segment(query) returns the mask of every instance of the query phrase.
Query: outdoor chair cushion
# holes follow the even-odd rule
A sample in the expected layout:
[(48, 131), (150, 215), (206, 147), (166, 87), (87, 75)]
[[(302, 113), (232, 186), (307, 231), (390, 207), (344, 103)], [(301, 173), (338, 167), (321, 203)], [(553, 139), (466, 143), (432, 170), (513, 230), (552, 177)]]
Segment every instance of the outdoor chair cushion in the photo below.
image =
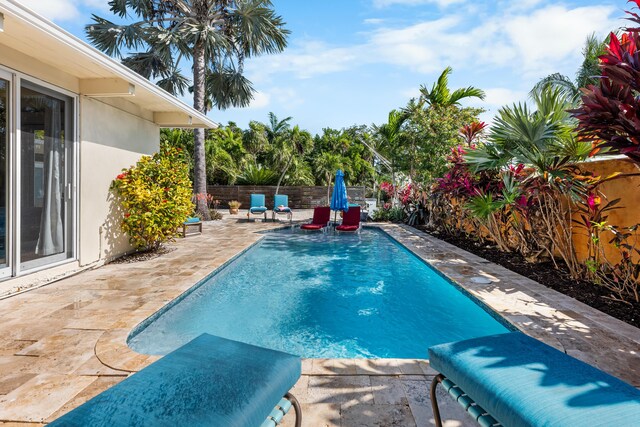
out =
[(299, 228), (303, 229), (308, 230), (320, 230), (325, 227), (324, 226), (320, 224), (304, 224)]
[(189, 224), (193, 223), (197, 223), (201, 221), (200, 218), (194, 217), (188, 217), (185, 223)]
[(251, 207), (249, 210), (249, 212), (254, 213), (263, 213), (267, 211), (268, 209), (267, 207), (261, 206), (259, 207)]
[(226, 426), (260, 426), (285, 394), (294, 386), (301, 374), (301, 359), (296, 356), (210, 335), (203, 334), (55, 421), (49, 426)]
[(454, 383), (479, 405), (504, 426), (591, 426), (637, 426), (640, 419), (640, 391), (620, 380), (520, 332), (514, 332), (439, 345), (429, 348), (430, 365)]
[(357, 231), (359, 227), (360, 226), (354, 225), (340, 225), (336, 227), (336, 230), (341, 231)]
[(272, 210), (277, 213), (290, 213), (291, 211), (292, 210), (288, 207), (284, 207), (280, 208), (281, 207), (277, 207)]

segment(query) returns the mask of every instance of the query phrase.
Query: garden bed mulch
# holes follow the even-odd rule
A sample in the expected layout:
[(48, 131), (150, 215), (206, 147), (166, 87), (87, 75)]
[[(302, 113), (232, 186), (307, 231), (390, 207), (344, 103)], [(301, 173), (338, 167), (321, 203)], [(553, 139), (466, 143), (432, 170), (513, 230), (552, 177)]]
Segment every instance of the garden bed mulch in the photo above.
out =
[(177, 248), (173, 247), (162, 246), (162, 247), (156, 250), (150, 250), (134, 252), (117, 258), (110, 262), (110, 264), (127, 264), (147, 261), (153, 259), (157, 258), (169, 253), (173, 252)]
[(568, 272), (562, 265), (559, 271), (554, 266), (552, 262), (533, 264), (528, 262), (518, 254), (501, 252), (495, 247), (477, 242), (464, 236), (456, 236), (433, 232), (420, 227), (420, 231), (424, 232), (508, 269), (536, 281), (545, 286), (562, 293), (640, 329), (640, 303), (627, 304), (607, 298), (611, 293), (605, 288), (588, 281), (577, 281), (570, 278)]

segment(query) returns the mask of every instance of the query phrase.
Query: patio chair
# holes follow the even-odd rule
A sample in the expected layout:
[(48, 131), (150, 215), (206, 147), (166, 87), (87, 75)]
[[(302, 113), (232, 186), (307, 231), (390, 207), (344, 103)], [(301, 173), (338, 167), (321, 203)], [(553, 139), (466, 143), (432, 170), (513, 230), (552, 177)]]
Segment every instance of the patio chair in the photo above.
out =
[(276, 194), (274, 197), (274, 207), (272, 211), (272, 220), (275, 221), (277, 215), (286, 214), (289, 221), (292, 222), (292, 211), (288, 204), (288, 196), (284, 195)]
[(264, 215), (264, 220), (267, 221), (267, 215), (266, 213), (268, 209), (265, 205), (266, 205), (265, 200), (265, 194), (250, 194), (250, 206), (247, 215), (247, 219), (250, 219), (250, 215)]
[[(202, 222), (200, 218), (196, 217), (189, 217), (182, 223), (182, 229), (181, 233), (183, 238), (191, 235), (202, 234)], [(195, 231), (188, 231), (191, 230), (195, 229)]]
[(431, 398), (436, 427), (441, 427), (442, 423), (435, 394), (438, 383), (482, 426), (580, 426), (637, 426), (640, 419), (640, 390), (600, 370), (570, 356), (520, 332), (513, 332), (439, 345), (429, 348), (430, 366), (440, 372), (431, 383)]
[(273, 427), (280, 423), (285, 414), (293, 407), (296, 415), (295, 427), (301, 426), (301, 409), (297, 401), (289, 392), (301, 375), (301, 359), (296, 356), (206, 334), (202, 334), (195, 339), (97, 396), (48, 425), (50, 426), (221, 426), (243, 427), (248, 426)]
[(343, 215), (343, 219), (341, 225), (336, 227), (336, 231), (345, 232), (355, 232), (359, 230), (360, 226), (360, 206), (355, 206), (349, 208)]
[(304, 230), (311, 230), (316, 231), (321, 230), (325, 230), (327, 225), (330, 220), (331, 212), (328, 206), (322, 207), (315, 207), (314, 210), (313, 218), (311, 223), (303, 224), (300, 228)]

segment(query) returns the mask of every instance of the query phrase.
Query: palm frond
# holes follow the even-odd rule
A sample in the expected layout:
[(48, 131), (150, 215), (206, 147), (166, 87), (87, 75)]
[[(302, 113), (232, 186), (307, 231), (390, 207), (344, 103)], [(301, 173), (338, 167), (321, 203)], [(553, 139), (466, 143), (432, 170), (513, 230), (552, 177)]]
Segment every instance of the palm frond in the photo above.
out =
[(189, 79), (185, 76), (180, 73), (180, 70), (172, 69), (166, 77), (158, 81), (157, 85), (168, 92), (174, 95), (181, 94), (179, 95), (184, 95), (189, 86)]
[(449, 101), (448, 100), (449, 105), (459, 105), (459, 101), (465, 98), (478, 98), (484, 100), (486, 95), (484, 91), (480, 89), (471, 86), (469, 87), (455, 90), (453, 93), (451, 93)]
[(593, 33), (587, 37), (582, 53), (584, 58), (583, 62), (578, 70), (576, 74), (576, 84), (578, 88), (583, 88), (593, 84), (593, 85), (597, 84), (599, 77), (602, 73), (600, 67), (600, 62), (599, 57), (606, 53), (607, 40), (601, 40)]
[(146, 52), (133, 54), (123, 59), (122, 63), (134, 71), (148, 79), (149, 79), (168, 74), (172, 63), (167, 62), (167, 58), (161, 56), (154, 50), (150, 50)]
[(238, 7), (234, 10), (233, 17), (233, 23), (235, 27), (234, 35), (244, 56), (249, 57), (264, 54), (270, 54), (282, 52), (287, 47), (287, 38), (291, 31), (284, 28), (285, 23), (280, 15), (276, 15), (274, 10), (269, 7), (270, 3), (263, 0), (250, 0), (248, 1), (238, 2)]
[(511, 161), (512, 157), (511, 153), (505, 152), (497, 144), (485, 144), (473, 150), (469, 150), (464, 157), (465, 162), (474, 173), (489, 170), (499, 170), (505, 167)]
[(255, 91), (251, 82), (243, 75), (236, 70), (231, 68), (227, 68), (220, 71), (210, 73), (206, 79), (206, 89), (207, 97), (211, 99), (213, 105), (222, 110), (232, 107), (248, 107), (253, 99)]
[(93, 23), (86, 26), (85, 31), (89, 40), (100, 50), (111, 56), (121, 57), (121, 46), (130, 49), (136, 49), (145, 44), (145, 30), (140, 23), (135, 23), (128, 25), (118, 25), (105, 19), (101, 18), (96, 15), (92, 15)]
[(580, 94), (579, 87), (577, 87), (573, 81), (568, 77), (559, 73), (554, 73), (540, 80), (529, 93), (532, 98), (538, 95), (547, 89), (558, 90), (564, 97), (566, 99), (571, 101)]

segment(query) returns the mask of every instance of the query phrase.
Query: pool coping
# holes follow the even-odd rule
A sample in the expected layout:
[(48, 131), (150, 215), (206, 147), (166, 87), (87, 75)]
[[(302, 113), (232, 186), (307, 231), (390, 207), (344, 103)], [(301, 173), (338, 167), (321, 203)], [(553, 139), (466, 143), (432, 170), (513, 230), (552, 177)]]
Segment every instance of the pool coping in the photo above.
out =
[[(373, 223), (365, 226), (379, 228), (395, 241), (432, 267), (453, 284), (498, 315), (516, 329), (614, 375), (636, 386), (640, 387), (640, 330), (540, 284), (406, 225)], [(127, 346), (128, 338), (155, 318), (199, 287), (208, 278), (218, 273), (232, 262), (262, 241), (265, 236), (260, 236), (257, 240), (242, 248), (218, 267), (151, 315), (139, 320), (131, 326), (107, 331), (99, 338), (95, 348), (95, 354), (102, 363), (113, 369), (131, 372), (137, 371), (160, 357), (137, 353)], [(425, 359), (304, 359), (302, 375), (435, 375)], [(471, 278), (480, 275), (490, 278), (492, 282), (488, 284), (472, 283)], [(602, 340), (610, 342), (611, 346), (603, 346)], [(276, 230), (271, 229), (255, 231), (261, 233)]]

